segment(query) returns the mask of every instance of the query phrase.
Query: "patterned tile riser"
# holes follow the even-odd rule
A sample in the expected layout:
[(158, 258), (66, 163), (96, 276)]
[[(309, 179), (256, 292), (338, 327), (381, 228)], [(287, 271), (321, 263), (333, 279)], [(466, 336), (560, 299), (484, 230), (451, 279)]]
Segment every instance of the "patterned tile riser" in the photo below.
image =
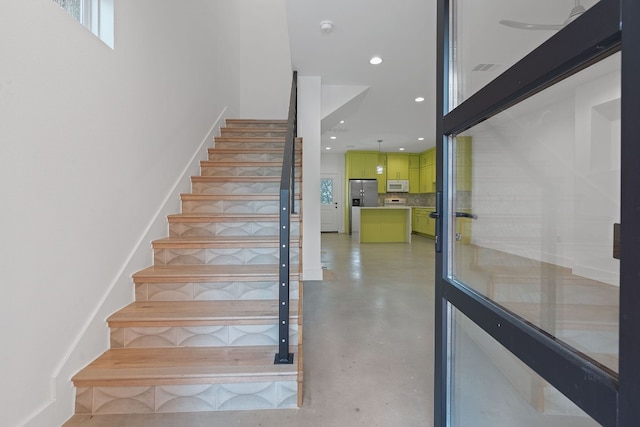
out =
[(296, 381), (272, 381), (270, 382), (255, 382), (223, 384), (166, 385), (127, 387), (78, 387), (76, 393), (76, 414), (103, 414), (154, 413), (209, 411), (297, 408), (297, 391), (298, 385)]
[[(232, 162), (236, 161), (241, 162), (254, 162), (252, 161), (260, 162), (264, 161), (275, 162), (281, 162), (283, 159), (283, 154), (279, 153), (228, 153), (217, 152), (213, 150), (209, 152), (208, 159), (210, 161)], [(301, 153), (296, 153), (296, 162), (299, 164), (301, 160)]]
[[(279, 212), (279, 200), (267, 201), (230, 201), (226, 200), (204, 201), (187, 200), (182, 202), (182, 213), (218, 213), (251, 214), (274, 214)], [(295, 211), (300, 212), (300, 200), (295, 200)]]
[(273, 131), (266, 130), (260, 131), (242, 132), (236, 130), (232, 131), (221, 129), (221, 136), (224, 137), (279, 137), (277, 138), (285, 137), (286, 130), (271, 130)]
[[(242, 248), (222, 249), (218, 248), (210, 249), (154, 249), (154, 265), (251, 265), (277, 264), (279, 261), (279, 247), (268, 247), (266, 248)], [(291, 247), (290, 254), (290, 262), (293, 264), (299, 264), (299, 251), (297, 247)]]
[[(231, 166), (227, 167), (217, 166), (203, 166), (201, 169), (201, 176), (272, 176), (280, 177), (282, 174), (282, 167), (274, 166)], [(295, 176), (300, 178), (301, 174), (300, 168), (295, 168)]]
[[(204, 347), (251, 346), (273, 346), (278, 345), (278, 323), (269, 325), (249, 325), (229, 326), (225, 325), (215, 326), (175, 327), (133, 327), (111, 328), (110, 333), (110, 344), (111, 348)], [(298, 345), (298, 327), (296, 318), (291, 318), (290, 323), (290, 345)]]
[[(277, 299), (279, 295), (278, 281), (268, 282), (250, 282), (234, 281), (236, 282), (184, 283), (136, 283), (135, 294), (136, 301), (153, 301), (228, 300), (250, 300)], [(299, 297), (299, 284), (298, 280), (291, 280), (290, 285), (290, 298), (296, 301)]]
[[(244, 236), (279, 236), (279, 224), (275, 222), (262, 222), (258, 223), (254, 222), (226, 223), (173, 223), (169, 224), (169, 232), (170, 236)], [(295, 237), (299, 236), (299, 222), (291, 222), (291, 236)]]
[[(192, 193), (197, 194), (211, 194), (222, 195), (226, 194), (231, 195), (258, 194), (279, 194), (280, 182), (278, 181), (274, 181), (272, 182), (194, 182), (192, 185)], [(300, 194), (300, 183), (296, 181), (295, 188), (296, 194)]]
[[(215, 141), (215, 148), (223, 149), (236, 148), (269, 148), (284, 149), (284, 142), (253, 142), (249, 143), (242, 141)], [(296, 142), (296, 149), (299, 150), (302, 146), (300, 142)], [(282, 153), (279, 158), (282, 159)], [(280, 135), (276, 135), (276, 137), (280, 137)]]
[(262, 122), (242, 121), (238, 122), (234, 121), (229, 121), (227, 124), (225, 121), (225, 128), (254, 128), (273, 129), (271, 128), (280, 129), (286, 129), (287, 126), (286, 123), (280, 122), (282, 123)]

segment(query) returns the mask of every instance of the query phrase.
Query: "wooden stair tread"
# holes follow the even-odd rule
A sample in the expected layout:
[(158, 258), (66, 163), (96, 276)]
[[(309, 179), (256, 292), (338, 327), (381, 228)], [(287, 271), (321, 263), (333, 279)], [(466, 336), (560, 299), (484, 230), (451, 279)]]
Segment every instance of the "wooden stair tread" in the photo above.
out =
[[(128, 305), (107, 318), (110, 327), (140, 327), (195, 326), (226, 325), (231, 323), (238, 324), (277, 324), (278, 320), (279, 300), (247, 300), (193, 301), (155, 301), (135, 302)], [(297, 318), (297, 303), (290, 305), (290, 318)]]
[[(245, 281), (256, 280), (263, 281), (278, 280), (279, 276), (279, 269), (278, 265), (265, 264), (257, 264), (255, 265), (182, 265), (160, 266), (151, 266), (135, 273), (132, 277), (136, 283), (153, 282), (159, 282), (171, 283), (183, 280), (191, 282), (206, 282), (216, 280), (226, 280)], [(299, 268), (297, 265), (290, 265), (290, 278), (293, 280), (298, 280), (299, 276), (298, 272)]]
[(234, 126), (232, 127), (225, 127), (220, 129), (221, 132), (269, 132), (282, 133), (286, 133), (287, 129), (286, 127), (270, 127), (272, 128), (266, 127), (248, 127)]
[[(256, 143), (280, 143), (284, 144), (286, 140), (285, 135), (281, 136), (216, 136), (215, 139), (216, 143), (221, 142), (240, 142), (249, 144)], [(301, 138), (296, 138), (296, 142), (301, 141)], [(261, 130), (261, 132), (265, 132), (265, 130)], [(269, 130), (266, 131), (269, 132)]]
[[(255, 221), (279, 221), (279, 214), (246, 214), (224, 213), (181, 213), (179, 214), (172, 214), (168, 215), (169, 221), (198, 222), (229, 221), (238, 222), (242, 221), (246, 222)], [(292, 221), (296, 221), (300, 219), (298, 214), (293, 214), (291, 217)]]
[[(153, 248), (189, 248), (194, 247), (201, 248), (205, 248), (209, 246), (214, 247), (218, 247), (222, 245), (243, 245), (251, 247), (258, 245), (264, 245), (268, 246), (279, 245), (279, 236), (264, 236), (256, 235), (254, 236), (177, 236), (158, 239), (152, 242)], [(299, 238), (290, 238), (291, 246), (299, 242)]]
[[(282, 161), (224, 161), (208, 160), (204, 160), (200, 162), (201, 167), (282, 167)], [(296, 166), (301, 164), (300, 160), (296, 160)]]
[[(246, 153), (251, 154), (268, 154), (270, 153), (283, 154), (284, 148), (266, 148), (262, 147), (254, 148), (244, 148), (238, 147), (236, 148), (208, 148), (208, 153), (238, 154)], [(301, 152), (300, 146), (296, 148), (297, 153)]]
[(229, 118), (224, 121), (228, 124), (237, 124), (241, 123), (256, 124), (271, 124), (284, 126), (286, 127), (288, 123), (287, 119), (241, 119), (237, 118), (233, 119)]
[(216, 382), (243, 382), (257, 377), (286, 379), (295, 380), (297, 373), (298, 363), (277, 365), (273, 363), (277, 348), (273, 346), (247, 346), (245, 347), (182, 347), (160, 348), (125, 348), (108, 350), (72, 378), (76, 386), (80, 387), (84, 386), (186, 384)]
[[(266, 182), (281, 182), (281, 176), (226, 176), (192, 176), (192, 182)], [(295, 180), (297, 181), (301, 181), (301, 177), (296, 177)]]

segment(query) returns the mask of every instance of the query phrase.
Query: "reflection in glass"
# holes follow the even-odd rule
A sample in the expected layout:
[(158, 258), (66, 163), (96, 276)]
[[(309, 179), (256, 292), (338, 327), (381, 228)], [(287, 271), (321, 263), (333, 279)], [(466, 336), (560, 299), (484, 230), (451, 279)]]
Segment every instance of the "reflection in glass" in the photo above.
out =
[(462, 216), (452, 217), (451, 239), (455, 242), (451, 268), (452, 276), (533, 324), (554, 335), (613, 371), (618, 369), (619, 261), (613, 257), (613, 226), (620, 221), (620, 56), (615, 55), (466, 131), (454, 139), (454, 182), (457, 187), (452, 207), (455, 212), (477, 214), (477, 220)]
[(599, 425), (568, 399), (518, 359), (469, 319), (458, 312), (455, 316), (453, 331), (454, 341), (454, 350), (451, 418), (453, 427), (486, 427), (507, 426), (530, 427), (590, 427)]
[[(454, 104), (451, 109), (468, 98), (515, 63), (552, 36), (567, 23), (579, 17), (581, 10), (591, 8), (598, 0), (540, 0), (536, 1), (526, 0), (462, 0), (450, 2), (453, 9), (452, 37), (455, 51), (452, 56), (456, 94), (452, 98)], [(546, 27), (540, 24), (551, 24)]]

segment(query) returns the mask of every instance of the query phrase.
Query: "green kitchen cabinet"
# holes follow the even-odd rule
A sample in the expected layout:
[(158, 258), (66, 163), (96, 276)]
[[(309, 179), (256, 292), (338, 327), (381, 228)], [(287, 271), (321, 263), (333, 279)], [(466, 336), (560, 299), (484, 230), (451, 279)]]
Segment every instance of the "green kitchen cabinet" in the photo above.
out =
[(408, 216), (412, 210), (405, 208), (361, 208), (360, 213), (360, 242), (365, 243), (384, 242), (388, 243), (393, 242), (410, 242), (411, 240), (409, 227), (411, 226)]
[(378, 151), (350, 151), (346, 153), (346, 159), (347, 179), (377, 179), (378, 177), (376, 170), (378, 163)]
[(436, 150), (437, 149), (433, 148), (420, 153), (419, 158), (420, 163), (419, 167), (423, 167), (434, 164), (436, 163), (435, 159), (436, 151)]
[(435, 193), (436, 172), (436, 168), (434, 164), (419, 168), (420, 193)]
[(412, 229), (414, 232), (424, 234), (426, 227), (426, 223), (425, 212), (423, 208), (413, 208), (413, 222), (412, 220), (413, 227)]
[(425, 230), (425, 234), (429, 235), (430, 236), (435, 237), (435, 227), (436, 221), (435, 219), (430, 217), (429, 214), (435, 211), (435, 209), (429, 208), (425, 209), (425, 210), (427, 221), (426, 227)]
[(420, 185), (420, 156), (417, 154), (410, 154), (409, 157), (409, 193), (417, 194), (421, 192)]
[(418, 154), (410, 154), (409, 157), (409, 169), (419, 169), (420, 167), (420, 155)]
[(412, 213), (413, 213), (412, 222), (412, 230), (413, 232), (433, 237), (435, 236), (435, 219), (429, 217), (429, 213), (433, 212), (435, 210), (432, 208), (428, 208), (414, 207)]
[(427, 155), (428, 151), (426, 151), (419, 154), (419, 167), (421, 168), (426, 167), (427, 163)]
[(419, 161), (420, 169), (419, 169), (420, 193), (431, 193), (435, 192), (436, 170), (435, 148), (423, 152), (419, 156)]
[(414, 194), (422, 192), (420, 190), (420, 169), (410, 169), (409, 172), (409, 193), (410, 193)]
[(404, 154), (387, 153), (387, 179), (394, 180), (409, 180), (409, 155)]
[(416, 224), (417, 226), (416, 217), (416, 212), (417, 208), (413, 207), (412, 206), (411, 213), (412, 211), (411, 224), (412, 228), (412, 232), (416, 232)]
[(421, 167), (419, 170), (419, 177), (420, 193), (427, 193), (427, 183), (429, 180), (429, 171), (427, 167)]
[(386, 177), (387, 171), (387, 155), (384, 153), (378, 153), (378, 162), (376, 168), (376, 178), (378, 181), (378, 193), (386, 193), (387, 191), (386, 185), (387, 175)]

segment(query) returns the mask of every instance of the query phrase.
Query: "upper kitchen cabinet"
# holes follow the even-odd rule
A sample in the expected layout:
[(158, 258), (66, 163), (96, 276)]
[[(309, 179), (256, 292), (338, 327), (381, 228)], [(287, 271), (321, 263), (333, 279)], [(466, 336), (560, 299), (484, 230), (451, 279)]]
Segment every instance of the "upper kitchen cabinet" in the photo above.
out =
[(420, 153), (420, 160), (419, 158), (420, 163), (419, 167), (425, 167), (429, 165), (435, 164), (435, 148)]
[(420, 154), (410, 154), (409, 157), (409, 169), (419, 169), (420, 167)]
[(378, 153), (378, 163), (376, 167), (376, 177), (378, 181), (378, 193), (386, 193), (387, 169), (387, 158), (386, 153)]
[(409, 154), (409, 193), (420, 193), (420, 156), (417, 154)]
[(345, 162), (347, 179), (378, 179), (379, 177), (376, 171), (378, 164), (378, 157), (379, 153), (376, 151), (347, 151)]
[(420, 185), (420, 193), (431, 193), (435, 192), (436, 171), (435, 152), (435, 147), (420, 154), (420, 167), (419, 171)]
[(387, 179), (394, 180), (409, 180), (409, 156), (406, 154), (397, 154), (387, 153)]

